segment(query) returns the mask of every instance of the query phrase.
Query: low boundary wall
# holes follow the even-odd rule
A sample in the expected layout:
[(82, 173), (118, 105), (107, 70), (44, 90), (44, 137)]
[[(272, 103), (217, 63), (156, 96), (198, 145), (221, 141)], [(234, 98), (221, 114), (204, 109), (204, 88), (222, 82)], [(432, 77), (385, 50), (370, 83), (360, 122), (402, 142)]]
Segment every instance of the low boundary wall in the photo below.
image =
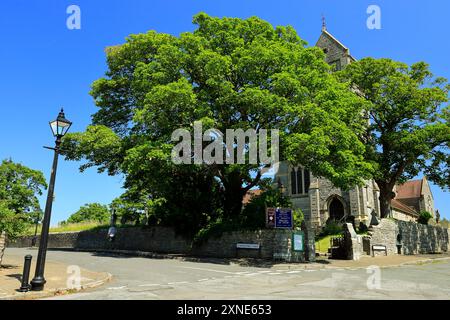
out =
[[(294, 262), (314, 261), (315, 257), (314, 242), (314, 233), (305, 232), (305, 252), (293, 252), (291, 242), (293, 230), (274, 230), (238, 231), (225, 233), (218, 237), (212, 237), (200, 245), (193, 245), (193, 241), (176, 234), (172, 228), (162, 227), (152, 227), (144, 228), (136, 227), (134, 228), (118, 228), (115, 241), (109, 243), (107, 235), (107, 229), (103, 229), (77, 232), (55, 233), (49, 235), (48, 248), (52, 249), (61, 248), (70, 248), (84, 250), (126, 250), (173, 254), (182, 254), (209, 257), (228, 258), (244, 257), (249, 258), (275, 259)], [(14, 242), (8, 243), (8, 247), (30, 247), (33, 236), (21, 237)], [(236, 249), (236, 243), (251, 243), (260, 245), (260, 249)], [(37, 245), (40, 241), (38, 236)]]
[[(389, 219), (382, 219), (378, 226), (372, 226), (370, 238), (370, 248), (373, 245), (385, 245), (387, 248), (388, 255), (398, 254), (399, 250), (401, 254), (409, 255), (418, 254), (427, 254), (448, 252), (450, 248), (449, 229), (438, 226), (425, 225), (414, 222), (400, 221)], [(365, 250), (369, 249), (366, 245)]]

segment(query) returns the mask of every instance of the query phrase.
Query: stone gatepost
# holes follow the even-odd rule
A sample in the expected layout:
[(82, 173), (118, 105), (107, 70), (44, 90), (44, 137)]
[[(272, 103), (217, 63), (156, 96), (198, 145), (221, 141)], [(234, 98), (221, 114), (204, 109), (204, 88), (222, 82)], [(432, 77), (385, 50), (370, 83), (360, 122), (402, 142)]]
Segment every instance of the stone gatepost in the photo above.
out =
[(292, 258), (291, 242), (292, 230), (274, 229), (274, 234), (273, 258), (273, 259), (278, 260), (290, 262)]
[(303, 263), (308, 262), (315, 262), (316, 257), (315, 248), (315, 235), (314, 228), (303, 221), (301, 229), (304, 235), (304, 242), (303, 251), (293, 251), (293, 238), (294, 230), (281, 230), (283, 229), (274, 230), (274, 235), (273, 260), (279, 260), (289, 262), (299, 262)]
[(347, 260), (359, 260), (361, 256), (363, 249), (362, 250), (363, 245), (362, 236), (357, 235), (351, 223), (344, 223), (344, 245), (345, 255)]
[(305, 262), (305, 252), (297, 252), (292, 249), (292, 244), (293, 230), (286, 230), (278, 229), (274, 230), (275, 236), (274, 234), (273, 260), (279, 260), (287, 262)]
[(304, 242), (305, 240), (305, 260), (309, 262), (315, 262), (316, 258), (315, 245), (315, 232), (313, 227), (303, 221), (301, 227), (301, 228), (304, 233), (305, 237)]

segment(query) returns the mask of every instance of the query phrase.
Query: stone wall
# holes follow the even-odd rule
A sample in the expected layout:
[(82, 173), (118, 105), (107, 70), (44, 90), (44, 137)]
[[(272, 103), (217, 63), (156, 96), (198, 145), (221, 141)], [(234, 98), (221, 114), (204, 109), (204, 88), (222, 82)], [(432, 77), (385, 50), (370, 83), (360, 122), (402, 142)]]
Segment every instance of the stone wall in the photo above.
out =
[[(396, 220), (386, 219), (382, 219), (378, 225), (371, 227), (370, 236), (370, 242), (369, 249), (370, 251), (373, 245), (383, 245), (387, 247), (387, 251), (388, 255), (398, 254), (397, 253), (396, 239), (398, 234), (398, 228)], [(380, 252), (376, 252), (376, 254), (381, 254)], [(371, 254), (371, 252), (368, 253)]]
[[(244, 231), (224, 233), (219, 237), (212, 237), (200, 245), (193, 245), (192, 241), (176, 234), (173, 229), (162, 227), (154, 227), (150, 228), (118, 228), (115, 242), (108, 242), (107, 237), (107, 229), (89, 231), (49, 234), (48, 248), (71, 248), (83, 250), (125, 250), (177, 254), (188, 254), (197, 256), (227, 258), (244, 257), (270, 259), (276, 259), (294, 262), (312, 261), (315, 257), (314, 246), (314, 232), (305, 232), (305, 245), (311, 252), (292, 252), (292, 230), (268, 230)], [(24, 237), (8, 244), (8, 247), (30, 247), (32, 237)], [(236, 243), (252, 243), (260, 245), (260, 250), (250, 249), (236, 249)]]
[(442, 253), (449, 251), (450, 244), (449, 237), (450, 230), (438, 226), (424, 225), (416, 223), (403, 221), (398, 221), (399, 231), (401, 236), (402, 248), (402, 254)]
[(357, 235), (351, 223), (345, 223), (343, 228), (344, 230), (344, 240), (343, 242), (345, 255), (344, 259), (349, 260), (360, 260), (363, 250), (363, 238), (361, 235)]
[(448, 252), (450, 247), (450, 242), (449, 238), (450, 230), (439, 226), (424, 225), (413, 222), (405, 221), (400, 221), (389, 219), (382, 219), (379, 225), (373, 226), (370, 232), (370, 248), (374, 245), (385, 245), (389, 255), (398, 254), (398, 249), (397, 244), (401, 245), (401, 254), (411, 255), (414, 254), (423, 254)]
[(1, 265), (5, 248), (6, 240), (6, 236), (5, 232), (0, 232), (0, 267)]
[(348, 57), (349, 53), (347, 49), (341, 45), (337, 44), (335, 40), (328, 33), (322, 32), (321, 36), (316, 44), (317, 47), (324, 49), (326, 49), (326, 62), (329, 64), (333, 64), (338, 61), (340, 62), (338, 66), (337, 71), (343, 68), (350, 63), (350, 58)]
[[(172, 228), (159, 227), (157, 228), (118, 228), (115, 242), (108, 242), (107, 229), (94, 230), (77, 232), (53, 233), (49, 235), (48, 244), (48, 248), (59, 248), (94, 249), (102, 249), (113, 250), (113, 249), (171, 253), (180, 253), (187, 252), (190, 248), (190, 242), (182, 237), (176, 235)], [(8, 244), (9, 247), (26, 247), (30, 246), (33, 236), (19, 238), (14, 242)], [(39, 244), (39, 238), (38, 236), (37, 247)]]

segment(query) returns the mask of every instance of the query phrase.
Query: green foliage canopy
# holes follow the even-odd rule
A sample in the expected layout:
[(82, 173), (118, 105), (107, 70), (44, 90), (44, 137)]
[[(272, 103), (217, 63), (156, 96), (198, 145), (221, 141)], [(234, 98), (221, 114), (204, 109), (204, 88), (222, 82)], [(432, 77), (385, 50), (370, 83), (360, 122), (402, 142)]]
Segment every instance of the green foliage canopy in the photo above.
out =
[(66, 222), (69, 223), (92, 222), (108, 223), (110, 216), (108, 206), (97, 203), (91, 203), (83, 206), (76, 212), (69, 217)]
[(5, 231), (10, 239), (18, 236), (36, 217), (39, 212), (41, 212), (38, 197), (47, 186), (45, 179), (42, 172), (31, 169), (21, 164), (13, 162), (12, 160), (3, 160), (0, 165), (0, 232)]
[[(364, 120), (360, 116), (366, 102), (349, 90), (332, 75), (321, 50), (315, 47), (309, 48), (292, 27), (275, 27), (255, 16), (244, 20), (236, 18), (216, 18), (200, 13), (194, 17), (195, 31), (183, 33), (178, 37), (153, 31), (128, 37), (125, 44), (107, 49), (108, 70), (105, 77), (94, 82), (91, 93), (99, 109), (93, 116), (92, 123), (85, 132), (66, 135), (63, 145), (68, 160), (87, 159), (81, 170), (97, 165), (99, 171), (106, 171), (110, 174), (125, 173), (127, 188), (137, 187), (153, 198), (162, 198), (173, 207), (165, 212), (181, 212), (186, 210), (185, 205), (201, 201), (205, 204), (188, 211), (192, 218), (202, 224), (210, 218), (219, 215), (231, 219), (241, 213), (243, 195), (261, 182), (261, 163), (250, 165), (175, 165), (171, 162), (172, 132), (179, 128), (191, 129), (194, 121), (202, 120), (204, 130), (215, 128), (224, 132), (228, 129), (276, 129), (280, 130), (281, 158), (306, 165), (314, 174), (327, 177), (337, 185), (346, 188), (354, 185), (369, 177), (373, 168), (363, 159), (364, 145), (359, 138), (364, 132)], [(188, 193), (183, 187), (192, 188)]]
[(365, 159), (375, 167), (374, 178), (380, 189), (382, 218), (388, 215), (391, 200), (394, 196), (393, 191), (394, 186), (413, 178), (422, 172), (432, 181), (444, 188), (450, 186), (450, 156), (449, 152), (450, 136), (448, 97), (449, 86), (446, 79), (434, 77), (426, 63), (422, 62), (408, 65), (388, 59), (381, 59), (365, 58), (348, 66), (339, 75), (341, 79), (348, 82), (351, 88), (356, 88), (364, 97), (368, 103), (366, 108), (370, 124), (364, 137), (366, 146)]

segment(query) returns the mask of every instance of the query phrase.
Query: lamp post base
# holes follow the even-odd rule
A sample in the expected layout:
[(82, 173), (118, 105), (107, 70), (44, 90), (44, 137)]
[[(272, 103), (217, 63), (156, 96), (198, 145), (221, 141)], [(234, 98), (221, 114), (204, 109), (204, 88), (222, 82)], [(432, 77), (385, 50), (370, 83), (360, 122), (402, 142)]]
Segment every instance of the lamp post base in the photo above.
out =
[(45, 286), (46, 280), (43, 278), (45, 277), (35, 277), (31, 282), (31, 290), (34, 291), (42, 291), (44, 288), (44, 284)]
[(31, 285), (25, 285), (27, 286), (22, 286), (17, 290), (20, 292), (26, 292), (30, 291), (31, 287)]

